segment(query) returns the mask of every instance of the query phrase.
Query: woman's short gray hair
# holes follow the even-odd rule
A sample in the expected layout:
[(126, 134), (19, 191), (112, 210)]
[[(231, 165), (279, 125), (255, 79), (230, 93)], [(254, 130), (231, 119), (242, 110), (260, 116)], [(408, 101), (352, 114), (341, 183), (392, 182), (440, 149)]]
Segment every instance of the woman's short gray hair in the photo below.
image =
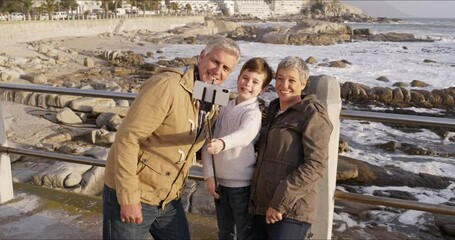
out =
[(299, 57), (293, 56), (288, 56), (279, 62), (276, 73), (277, 72), (281, 69), (292, 68), (296, 68), (298, 71), (300, 75), (300, 80), (303, 84), (304, 83), (308, 80), (309, 76), (309, 69), (307, 65), (304, 60)]
[(228, 53), (233, 55), (236, 56), (237, 62), (239, 61), (241, 53), (240, 54), (240, 49), (236, 42), (234, 40), (224, 37), (218, 37), (214, 38), (209, 41), (204, 49), (205, 54), (207, 54), (214, 50), (219, 49), (223, 50)]

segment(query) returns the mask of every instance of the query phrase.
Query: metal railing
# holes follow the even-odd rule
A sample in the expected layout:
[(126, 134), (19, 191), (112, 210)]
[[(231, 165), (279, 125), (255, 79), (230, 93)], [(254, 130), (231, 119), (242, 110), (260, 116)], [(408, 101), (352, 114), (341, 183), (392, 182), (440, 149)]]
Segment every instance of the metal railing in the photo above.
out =
[[(432, 117), (414, 116), (398, 114), (346, 110), (341, 110), (340, 119), (365, 120), (378, 122), (401, 123), (428, 126), (455, 128), (455, 119)], [(335, 196), (336, 200), (344, 200), (375, 205), (380, 205), (398, 208), (409, 209), (451, 215), (455, 215), (455, 207), (445, 206), (418, 202), (409, 200), (405, 200), (343, 192), (336, 189)], [(8, 84), (0, 83), (0, 89), (48, 93), (56, 93), (68, 95), (86, 96), (102, 98), (114, 98), (132, 100), (137, 94), (131, 93), (116, 92), (96, 90), (85, 90), (68, 88), (50, 87), (39, 85), (30, 85)], [(87, 157), (63, 154), (38, 150), (10, 147), (0, 146), (0, 152), (27, 156), (40, 157), (52, 160), (83, 164), (104, 167), (106, 161)], [(190, 170), (189, 177), (196, 180), (203, 180), (202, 171), (200, 166), (193, 166)]]

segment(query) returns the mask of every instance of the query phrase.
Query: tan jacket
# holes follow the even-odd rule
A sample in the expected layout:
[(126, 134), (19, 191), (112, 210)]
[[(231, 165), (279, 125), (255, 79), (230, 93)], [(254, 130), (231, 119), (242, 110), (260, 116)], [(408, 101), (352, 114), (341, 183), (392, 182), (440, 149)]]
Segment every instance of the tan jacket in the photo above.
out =
[(254, 214), (265, 215), (268, 208), (272, 207), (282, 213), (288, 218), (310, 223), (315, 221), (317, 204), (316, 199), (318, 182), (322, 179), (328, 160), (328, 144), (333, 127), (328, 117), (327, 111), (316, 99), (316, 95), (309, 95), (280, 114), (276, 116), (279, 109), (279, 103), (278, 99), (271, 102), (268, 110), (267, 117), (262, 129), (258, 144), (259, 149), (257, 162), (253, 180), (250, 201), (250, 212)]
[[(207, 128), (204, 123), (203, 131), (197, 136), (198, 111), (196, 102), (192, 97), (194, 82), (194, 65), (184, 69), (169, 69), (151, 78), (144, 83), (122, 123), (108, 155), (105, 173), (105, 185), (116, 190), (117, 197), (120, 205), (132, 204), (142, 202), (152, 205), (162, 206), (179, 197), (190, 167), (193, 162), (196, 151), (201, 148), (205, 140)], [(213, 113), (208, 114), (213, 118)]]

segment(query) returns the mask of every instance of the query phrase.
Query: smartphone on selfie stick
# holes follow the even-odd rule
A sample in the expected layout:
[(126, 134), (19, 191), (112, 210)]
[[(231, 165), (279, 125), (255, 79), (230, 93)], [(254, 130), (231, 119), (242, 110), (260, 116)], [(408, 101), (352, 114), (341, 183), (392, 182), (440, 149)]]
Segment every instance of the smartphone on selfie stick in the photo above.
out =
[[(228, 103), (230, 94), (229, 90), (224, 88), (217, 85), (210, 84), (200, 81), (195, 81), (193, 93), (193, 97), (201, 101), (201, 107), (204, 106), (203, 109), (208, 112), (213, 104), (217, 104), (225, 107)], [(211, 154), (215, 185), (215, 191), (218, 192), (218, 186), (216, 174), (215, 165), (213, 154)], [(212, 141), (212, 133), (211, 129), (210, 118), (207, 118), (207, 123), (209, 135), (209, 140)]]

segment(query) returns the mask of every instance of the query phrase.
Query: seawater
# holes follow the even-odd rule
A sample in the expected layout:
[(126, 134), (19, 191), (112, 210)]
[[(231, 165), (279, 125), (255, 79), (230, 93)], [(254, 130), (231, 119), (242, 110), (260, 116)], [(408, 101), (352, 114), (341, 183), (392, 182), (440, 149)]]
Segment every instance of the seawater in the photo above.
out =
[(397, 32), (410, 33), (414, 34), (416, 37), (423, 38), (446, 41), (451, 41), (455, 42), (455, 18), (411, 18), (407, 19), (403, 19), (403, 21), (398, 23), (346, 23), (350, 26), (355, 29), (360, 28), (367, 28), (371, 29), (375, 33)]

